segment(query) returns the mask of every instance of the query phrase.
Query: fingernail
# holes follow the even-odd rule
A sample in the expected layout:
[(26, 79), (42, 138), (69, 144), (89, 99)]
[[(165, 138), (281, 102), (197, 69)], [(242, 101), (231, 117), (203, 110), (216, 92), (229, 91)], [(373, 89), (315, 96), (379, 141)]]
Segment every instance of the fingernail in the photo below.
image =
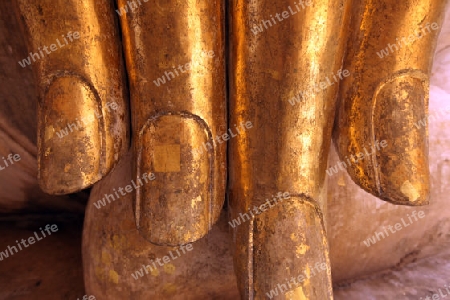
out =
[(427, 81), (410, 76), (399, 76), (384, 85), (380, 90), (376, 98), (373, 123), (378, 125), (374, 127), (374, 134), (375, 142), (385, 140), (387, 145), (384, 149), (375, 152), (375, 165), (379, 188), (380, 198), (399, 204), (416, 205), (428, 204), (430, 179), (428, 164), (428, 141), (427, 126), (414, 126), (426, 117), (428, 92), (426, 87)]
[(65, 194), (75, 192), (90, 186), (100, 179), (102, 174), (102, 138), (104, 130), (102, 126), (101, 114), (95, 94), (87, 83), (76, 77), (60, 77), (52, 82), (43, 102), (39, 105), (38, 122), (38, 146), (39, 150), (38, 165), (38, 175), (41, 188), (46, 192), (52, 194)]
[(212, 213), (211, 192), (213, 188), (211, 178), (211, 162), (213, 158), (213, 143), (208, 143), (207, 126), (195, 118), (184, 115), (164, 115), (150, 122), (141, 132), (138, 148), (137, 177), (145, 173), (155, 173), (155, 180), (145, 184), (136, 193), (135, 211), (137, 228), (142, 236), (151, 242), (160, 245), (179, 245), (193, 242), (206, 235), (212, 225), (211, 217)]
[(273, 291), (277, 291), (281, 299), (332, 299), (331, 274), (329, 264), (328, 244), (319, 208), (310, 200), (305, 197), (293, 197), (275, 204), (264, 212), (256, 216), (250, 224), (237, 227), (238, 232), (246, 226), (248, 232), (248, 236), (237, 234), (236, 245), (248, 245), (246, 250), (242, 250), (242, 246), (237, 246), (238, 259), (236, 264), (237, 268), (238, 278), (247, 275), (248, 295), (248, 299), (265, 299)]

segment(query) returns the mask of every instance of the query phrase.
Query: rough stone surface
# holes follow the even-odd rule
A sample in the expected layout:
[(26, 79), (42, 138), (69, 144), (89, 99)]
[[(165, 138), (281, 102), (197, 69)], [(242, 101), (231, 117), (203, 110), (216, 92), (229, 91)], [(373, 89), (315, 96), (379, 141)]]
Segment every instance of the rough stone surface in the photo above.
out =
[(364, 278), (347, 285), (335, 286), (334, 291), (335, 300), (359, 299), (370, 300), (389, 300), (393, 299), (400, 300), (416, 300), (425, 299), (428, 295), (431, 299), (434, 294), (439, 294), (439, 288), (444, 296), (449, 294), (445, 288), (450, 286), (450, 248), (442, 248), (442, 253), (432, 257), (422, 259), (399, 268), (381, 272), (377, 274)]
[(74, 299), (80, 298), (84, 295), (83, 274), (81, 260), (81, 240), (82, 216), (78, 215), (62, 214), (58, 216), (52, 215), (40, 215), (16, 216), (12, 215), (4, 216), (0, 215), (0, 252), (4, 252), (8, 246), (17, 246), (16, 240), (27, 239), (33, 236), (36, 231), (41, 239), (39, 227), (56, 224), (59, 230), (27, 247), (11, 256), (0, 261), (0, 299), (16, 300), (37, 299)]

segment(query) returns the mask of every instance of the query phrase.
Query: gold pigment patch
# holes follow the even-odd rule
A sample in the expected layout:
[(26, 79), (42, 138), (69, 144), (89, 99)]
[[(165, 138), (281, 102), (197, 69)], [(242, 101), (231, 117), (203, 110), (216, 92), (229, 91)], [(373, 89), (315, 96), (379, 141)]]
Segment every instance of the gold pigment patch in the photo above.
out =
[(181, 156), (180, 151), (180, 144), (167, 144), (165, 145), (156, 145), (154, 151), (154, 168), (155, 172), (180, 172), (181, 166), (180, 160)]

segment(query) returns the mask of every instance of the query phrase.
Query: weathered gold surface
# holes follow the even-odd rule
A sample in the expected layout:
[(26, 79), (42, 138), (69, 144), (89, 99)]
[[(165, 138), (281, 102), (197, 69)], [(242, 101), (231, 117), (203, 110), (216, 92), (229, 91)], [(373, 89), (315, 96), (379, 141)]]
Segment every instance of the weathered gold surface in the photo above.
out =
[[(383, 140), (398, 151), (388, 147), (355, 166), (350, 164), (349, 172), (360, 185), (381, 198), (399, 204), (421, 205), (427, 202), (428, 184), (426, 127), (414, 129), (412, 125), (426, 115), (430, 56), (437, 31), (380, 60), (376, 54), (391, 40), (414, 31), (414, 25), (434, 20), (440, 25), (439, 9), (444, 2), (418, 5), (412, 0), (402, 4), (365, 2), (352, 5), (350, 0), (297, 2), (285, 1), (274, 3), (264, 0), (249, 2), (237, 0), (231, 3), (230, 42), (230, 129), (250, 121), (252, 125), (230, 140), (230, 180), (231, 220), (238, 218), (282, 192), (291, 195), (234, 229), (235, 270), (242, 299), (262, 299), (282, 284), (288, 288), (278, 291), (283, 299), (332, 299), (327, 242), (323, 216), (326, 212), (325, 170), (339, 81), (345, 79), (335, 138), (343, 159)], [(141, 291), (146, 287), (123, 277), (138, 257), (160, 255), (177, 245), (195, 241), (206, 235), (219, 216), (224, 198), (226, 144), (212, 140), (226, 132), (224, 2), (201, 3), (193, 1), (161, 3), (155, 0), (139, 2), (141, 6), (120, 15), (131, 89), (134, 157), (133, 180), (155, 172), (156, 179), (136, 191), (133, 207), (140, 238), (136, 234), (124, 203), (97, 214), (88, 214), (84, 251), (89, 289), (98, 290), (110, 297), (120, 297), (107, 289), (111, 285), (130, 297), (162, 296), (184, 298), (179, 292), (192, 284), (185, 273), (196, 267), (184, 259), (181, 274), (150, 280), (150, 286), (164, 289), (154, 292)], [(40, 180), (47, 192), (62, 193), (91, 184), (107, 173), (108, 162), (112, 167), (125, 143), (111, 150), (107, 140), (114, 141), (114, 133), (126, 133), (126, 125), (105, 120), (104, 98), (97, 88), (106, 82), (116, 87), (117, 99), (126, 91), (113, 82), (122, 80), (117, 38), (110, 15), (115, 13), (106, 2), (87, 3), (69, 0), (69, 12), (62, 12), (58, 0), (54, 11), (46, 0), (30, 5), (23, 0), (20, 8), (31, 38), (31, 49), (51, 41), (54, 32), (70, 23), (89, 37), (66, 45), (70, 51), (35, 62), (42, 96), (40, 102)], [(71, 119), (87, 118), (89, 125), (60, 141), (55, 136)], [(107, 218), (112, 210), (122, 221), (113, 221), (102, 227), (94, 220)], [(309, 275), (300, 285), (287, 282), (303, 274)], [(347, 33), (351, 33), (344, 66), (341, 70)], [(126, 105), (121, 105), (118, 114), (126, 123)], [(122, 230), (132, 232), (133, 240), (125, 242)], [(104, 67), (112, 56), (114, 75), (108, 77), (111, 66)], [(71, 164), (65, 161), (69, 151), (75, 154)], [(91, 13), (78, 18), (77, 14), (89, 8)], [(163, 272), (174, 275), (175, 268), (166, 267)], [(260, 25), (268, 20), (275, 25), (266, 28)], [(129, 1), (119, 0), (118, 7), (129, 5)], [(291, 13), (281, 21), (276, 14)], [(106, 252), (95, 252), (95, 247), (105, 247)], [(50, 23), (51, 31), (44, 31), (46, 22)], [(326, 266), (322, 273), (317, 268), (317, 264)], [(347, 28), (352, 13), (351, 32)], [(303, 93), (297, 102), (289, 101)], [(58, 19), (56, 11), (66, 17)], [(347, 71), (349, 79), (341, 78)], [(118, 124), (120, 131), (111, 129)], [(122, 253), (125, 261), (118, 261)]]
[[(57, 194), (66, 194), (86, 188), (98, 181), (111, 170), (129, 145), (129, 126), (127, 92), (123, 79), (123, 70), (118, 32), (114, 19), (112, 3), (107, 0), (96, 1), (92, 0), (37, 0), (19, 0), (17, 6), (28, 38), (30, 54), (29, 58), (37, 80), (39, 96), (38, 107), (38, 175), (41, 188), (48, 193)], [(66, 130), (66, 135), (60, 138), (61, 130)]]
[[(279, 192), (289, 192), (291, 198), (235, 228), (234, 233), (235, 268), (242, 299), (265, 299), (270, 291), (292, 277), (296, 277), (315, 264), (325, 262), (328, 270), (317, 274), (313, 278), (285, 291), (280, 299), (332, 299), (331, 279), (328, 261), (328, 247), (321, 212), (327, 204), (320, 198), (324, 188), (325, 171), (330, 142), (338, 86), (337, 82), (325, 89), (314, 91), (314, 86), (338, 73), (344, 49), (345, 39), (344, 29), (349, 15), (350, 1), (337, 1), (331, 5), (328, 1), (311, 1), (298, 9), (292, 1), (252, 1), (235, 0), (232, 5), (231, 36), (230, 124), (252, 121), (254, 128), (246, 131), (230, 142), (230, 190), (231, 220), (236, 218), (275, 196)], [(251, 31), (253, 24), (258, 24), (276, 14), (289, 10), (289, 6), (296, 13), (257, 34)], [(288, 100), (304, 91), (302, 99), (293, 105)]]
[[(428, 126), (417, 128), (413, 125), (426, 117), (428, 110), (429, 78), (432, 59), (437, 38), (442, 22), (445, 0), (428, 0), (422, 1), (409, 0), (405, 1), (362, 1), (353, 7), (350, 39), (344, 65), (352, 74), (344, 80), (340, 94), (341, 101), (336, 122), (337, 126), (334, 135), (338, 151), (343, 162), (352, 161), (347, 169), (353, 180), (362, 187), (379, 198), (396, 204), (417, 205), (427, 204), (429, 196), (428, 143)], [(351, 156), (357, 157), (358, 153), (369, 153), (369, 157), (355, 163)], [(384, 140), (387, 144), (386, 148), (380, 148), (378, 144)]]
[[(179, 245), (194, 241), (204, 236), (218, 219), (224, 200), (226, 172), (226, 142), (212, 141), (226, 132), (225, 66), (224, 1), (184, 1), (180, 3), (172, 1), (165, 2), (153, 0), (144, 3), (133, 11), (121, 16), (126, 59), (130, 82), (134, 138), (133, 143), (135, 158), (135, 177), (139, 178), (145, 173), (155, 172), (155, 181), (136, 192), (135, 207), (136, 223), (141, 234), (148, 240), (156, 244), (167, 245)], [(127, 1), (121, 0), (118, 7), (126, 7)]]
[[(133, 178), (132, 163), (133, 157), (130, 152), (107, 177), (93, 188), (90, 201), (87, 207), (83, 235), (83, 262), (86, 293), (90, 295), (95, 295), (98, 300), (151, 299), (196, 300), (210, 299), (233, 300), (239, 299), (233, 268), (227, 216), (223, 210), (219, 220), (205, 237), (192, 243), (192, 250), (185, 253), (179, 250), (180, 256), (175, 250), (181, 247), (159, 246), (148, 242), (136, 228), (134, 220), (132, 204), (134, 196), (130, 193), (119, 200), (99, 209), (92, 205), (113, 187), (122, 186)], [(167, 264), (161, 259), (168, 255), (170, 260)], [(143, 276), (139, 276), (136, 272), (141, 272)], [(158, 264), (158, 258), (163, 265)], [(147, 271), (142, 270), (147, 266)]]

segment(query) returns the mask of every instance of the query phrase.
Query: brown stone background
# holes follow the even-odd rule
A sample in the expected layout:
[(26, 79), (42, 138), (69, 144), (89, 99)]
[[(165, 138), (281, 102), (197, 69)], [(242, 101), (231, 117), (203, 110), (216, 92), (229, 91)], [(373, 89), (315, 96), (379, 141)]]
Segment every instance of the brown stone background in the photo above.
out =
[[(450, 5), (447, 5), (447, 15), (439, 40), (434, 62), (430, 98), (430, 115), (440, 115), (429, 122), (430, 134), (430, 167), (432, 178), (432, 196), (429, 207), (411, 208), (392, 205), (379, 200), (366, 193), (354, 184), (345, 172), (340, 172), (329, 179), (328, 202), (328, 233), (330, 242), (331, 260), (336, 299), (419, 299), (435, 293), (438, 289), (450, 284), (450, 209), (447, 204), (450, 193), (450, 112), (444, 113), (442, 109), (450, 105)], [(12, 6), (12, 0), (1, 0), (0, 8), (0, 157), (13, 153), (20, 153), (23, 160), (0, 173), (0, 252), (17, 239), (29, 237), (38, 227), (55, 223), (60, 228), (59, 232), (5, 260), (0, 263), (0, 299), (76, 299), (84, 295), (81, 262), (81, 233), (84, 209), (88, 193), (84, 192), (64, 197), (45, 196), (39, 189), (36, 180), (36, 96), (30, 67), (22, 68), (17, 62), (28, 56)], [(385, 226), (394, 225), (414, 210), (424, 210), (426, 217), (369, 247), (362, 242)], [(338, 161), (334, 150), (330, 156), (329, 165), (333, 165)]]

